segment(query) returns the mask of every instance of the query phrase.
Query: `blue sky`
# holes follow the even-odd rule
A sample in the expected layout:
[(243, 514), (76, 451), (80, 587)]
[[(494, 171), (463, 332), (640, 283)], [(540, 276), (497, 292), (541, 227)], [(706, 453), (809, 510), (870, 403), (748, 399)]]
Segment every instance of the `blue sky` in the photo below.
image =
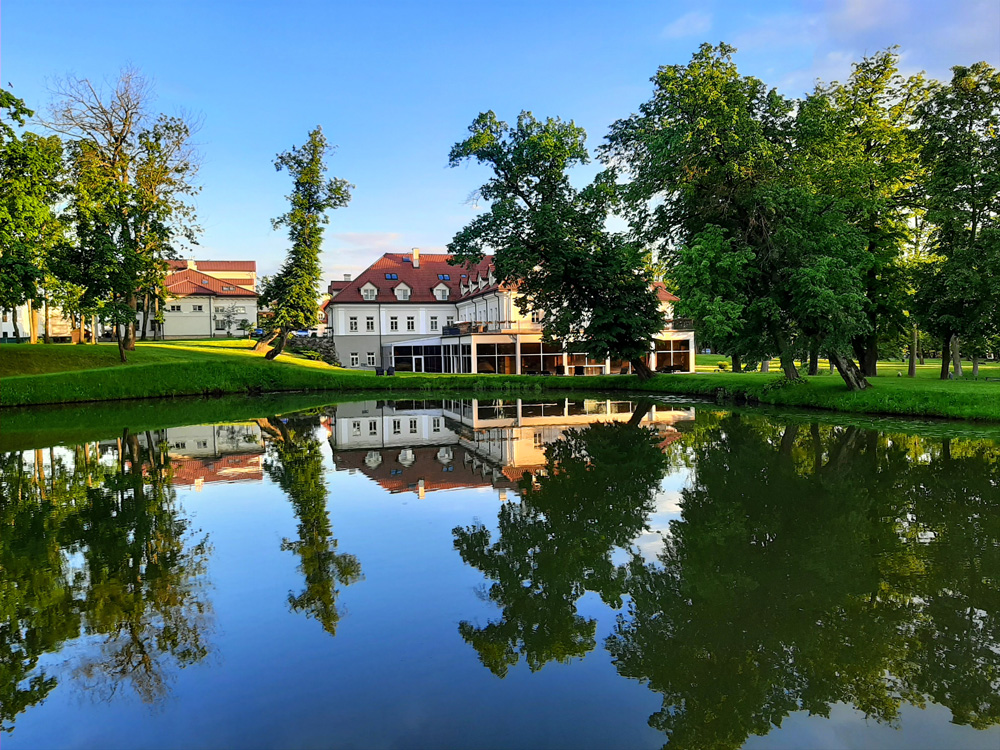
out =
[[(817, 78), (827, 81), (846, 78), (853, 60), (893, 44), (901, 45), (903, 72), (925, 71), (932, 77), (947, 79), (950, 66), (984, 60), (1000, 67), (1000, 3), (996, 0), (850, 0), (846, 2), (613, 2), (434, 2), (193, 1), (5, 0), (0, 33), (0, 82), (35, 109), (45, 110), (53, 78), (67, 75), (112, 81), (123, 64), (132, 63), (155, 81), (158, 111), (194, 113), (204, 121), (197, 138), (203, 159), (198, 210), (204, 230), (196, 258), (257, 260), (261, 274), (275, 271), (284, 256), (286, 240), (268, 221), (284, 211), (288, 177), (272, 168), (274, 154), (302, 141), (317, 123), (339, 150), (328, 160), (331, 173), (357, 185), (351, 205), (332, 213), (323, 255), (327, 277), (363, 269), (382, 251), (440, 250), (476, 211), (466, 200), (485, 175), (478, 166), (447, 168), (447, 153), (479, 112), (492, 109), (509, 122), (522, 110), (574, 120), (588, 131), (591, 148), (598, 146), (612, 121), (630, 114), (651, 94), (650, 78), (660, 65), (686, 62), (702, 41), (734, 43), (740, 69), (795, 97), (811, 89)], [(581, 170), (581, 182), (594, 170)]]

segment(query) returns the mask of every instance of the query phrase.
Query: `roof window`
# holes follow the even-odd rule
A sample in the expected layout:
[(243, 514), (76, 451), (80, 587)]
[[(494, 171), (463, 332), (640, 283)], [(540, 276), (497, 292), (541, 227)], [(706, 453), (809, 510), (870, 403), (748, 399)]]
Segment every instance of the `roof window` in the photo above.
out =
[(403, 257), (403, 262), (411, 263), (411, 258), (409, 257)]
[(385, 279), (390, 280), (398, 280), (398, 275), (395, 273), (385, 273)]
[(438, 279), (441, 280), (450, 280), (450, 274), (438, 274)]
[(203, 285), (208, 285), (209, 283), (208, 279), (203, 279), (202, 282)]

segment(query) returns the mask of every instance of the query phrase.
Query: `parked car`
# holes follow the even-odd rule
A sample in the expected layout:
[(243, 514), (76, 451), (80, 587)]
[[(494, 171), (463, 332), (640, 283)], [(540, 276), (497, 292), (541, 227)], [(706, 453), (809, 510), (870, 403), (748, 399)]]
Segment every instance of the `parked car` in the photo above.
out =
[(265, 331), (261, 328), (257, 328), (253, 330), (252, 335), (256, 337), (258, 337), (263, 336), (264, 332)]
[(296, 337), (310, 337), (310, 331), (305, 329), (301, 330), (294, 331), (292, 335)]

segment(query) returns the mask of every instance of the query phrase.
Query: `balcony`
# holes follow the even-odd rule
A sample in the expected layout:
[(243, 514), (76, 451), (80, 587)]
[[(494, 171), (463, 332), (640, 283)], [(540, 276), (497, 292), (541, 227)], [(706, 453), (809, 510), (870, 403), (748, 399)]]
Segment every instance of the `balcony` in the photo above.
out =
[(496, 333), (507, 334), (530, 333), (540, 333), (542, 329), (542, 324), (524, 320), (520, 321), (461, 321), (449, 326), (445, 326), (442, 330), (442, 336), (455, 336), (473, 334)]
[(664, 330), (683, 331), (694, 331), (694, 323), (692, 319), (680, 318), (675, 318), (677, 319), (666, 320)]

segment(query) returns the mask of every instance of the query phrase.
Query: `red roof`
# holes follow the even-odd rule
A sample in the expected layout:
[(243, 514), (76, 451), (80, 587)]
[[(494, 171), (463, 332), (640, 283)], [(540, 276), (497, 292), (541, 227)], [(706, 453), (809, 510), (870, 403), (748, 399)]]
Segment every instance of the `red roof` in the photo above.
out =
[(201, 458), (187, 457), (172, 457), (171, 464), (173, 471), (173, 484), (177, 486), (193, 486), (197, 481), (210, 482), (262, 481), (263, 474), (260, 454), (231, 454), (226, 456)]
[(679, 298), (667, 291), (665, 284), (661, 282), (654, 283), (654, 288), (657, 294), (659, 301), (664, 302), (675, 302), (679, 300)]
[[(256, 261), (225, 261), (193, 260), (199, 270), (208, 271), (231, 271), (252, 272), (256, 273)], [(170, 268), (181, 269), (187, 268), (188, 260), (180, 259), (182, 260), (167, 260)]]
[[(349, 282), (330, 282), (330, 293), (339, 289), (335, 302), (370, 302), (363, 298), (361, 289), (370, 283), (378, 289), (377, 297), (372, 303), (416, 302), (425, 303), (441, 302), (432, 291), (442, 283), (449, 288), (449, 303), (459, 297), (459, 284), (469, 278), (462, 279), (463, 274), (470, 275), (470, 269), (449, 264), (450, 254), (420, 253), (419, 268), (414, 268), (411, 253), (386, 253), (371, 266)], [(400, 300), (396, 297), (395, 290), (401, 283), (410, 288), (410, 300)], [(393, 274), (397, 278), (385, 278)]]
[(257, 297), (256, 293), (240, 286), (231, 281), (224, 281), (192, 269), (185, 269), (167, 276), (165, 283), (167, 294), (172, 297), (197, 296), (243, 297)]
[(493, 484), (492, 479), (473, 469), (471, 462), (464, 461), (456, 446), (454, 459), (449, 464), (442, 464), (437, 458), (440, 446), (424, 446), (408, 448), (413, 452), (414, 462), (408, 467), (398, 461), (399, 453), (405, 448), (397, 446), (379, 449), (382, 460), (378, 466), (370, 467), (364, 462), (370, 450), (336, 450), (333, 457), (335, 467), (339, 470), (353, 469), (359, 471), (391, 493), (408, 492), (417, 492), (420, 480), (424, 481), (424, 492), (474, 487), (502, 486)]

